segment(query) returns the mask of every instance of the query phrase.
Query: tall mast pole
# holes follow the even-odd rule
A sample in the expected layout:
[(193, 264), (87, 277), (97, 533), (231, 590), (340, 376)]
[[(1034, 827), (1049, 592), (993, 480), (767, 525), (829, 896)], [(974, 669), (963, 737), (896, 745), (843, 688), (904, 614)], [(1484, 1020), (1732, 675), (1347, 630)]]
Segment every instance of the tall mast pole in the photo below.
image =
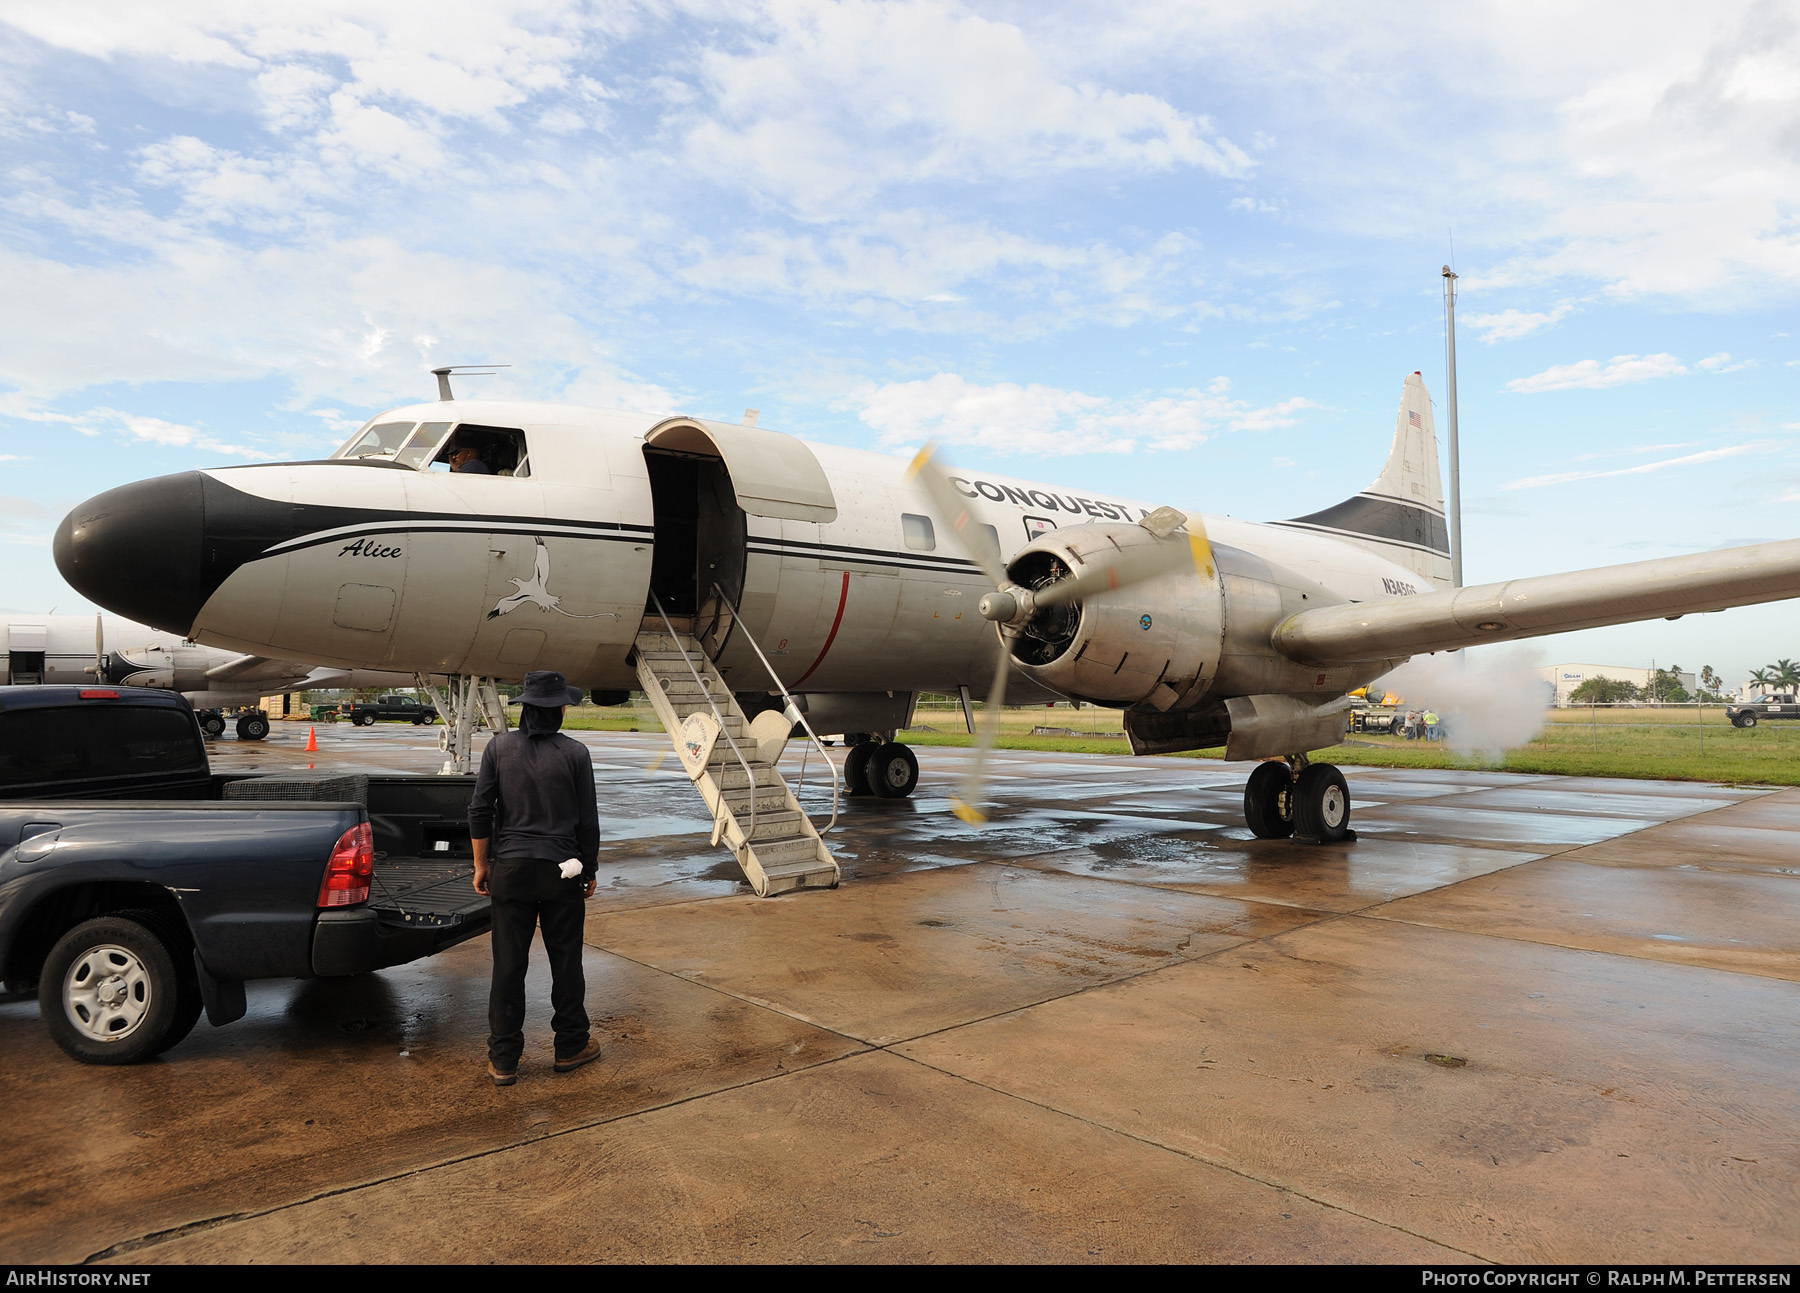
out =
[(1457, 274), (1447, 265), (1443, 267), (1446, 332), (1447, 392), (1449, 468), (1450, 495), (1448, 520), (1449, 524), (1453, 587), (1463, 587), (1463, 549), (1460, 524), (1460, 488), (1456, 357), (1454, 316)]

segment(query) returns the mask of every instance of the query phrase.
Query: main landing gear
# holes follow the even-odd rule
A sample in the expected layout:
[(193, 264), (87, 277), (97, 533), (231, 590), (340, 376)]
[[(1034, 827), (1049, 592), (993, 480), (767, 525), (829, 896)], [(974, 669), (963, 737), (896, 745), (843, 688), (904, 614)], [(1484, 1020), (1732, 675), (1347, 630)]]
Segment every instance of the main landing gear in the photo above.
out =
[[(240, 713), (236, 719), (235, 728), (238, 739), (248, 741), (261, 741), (269, 735), (271, 725), (266, 713), (260, 710), (248, 710)], [(212, 709), (198, 712), (197, 717), (204, 735), (210, 738), (220, 738), (227, 728), (227, 718), (221, 710)]]
[(914, 753), (906, 745), (868, 733), (846, 735), (846, 742), (850, 747), (844, 764), (845, 794), (895, 799), (909, 796), (918, 783), (918, 763)]
[(1245, 819), (1254, 836), (1265, 839), (1297, 837), (1319, 843), (1331, 843), (1355, 840), (1355, 833), (1350, 829), (1351, 801), (1344, 777), (1335, 765), (1310, 763), (1303, 754), (1259, 764), (1248, 780), (1245, 793)]

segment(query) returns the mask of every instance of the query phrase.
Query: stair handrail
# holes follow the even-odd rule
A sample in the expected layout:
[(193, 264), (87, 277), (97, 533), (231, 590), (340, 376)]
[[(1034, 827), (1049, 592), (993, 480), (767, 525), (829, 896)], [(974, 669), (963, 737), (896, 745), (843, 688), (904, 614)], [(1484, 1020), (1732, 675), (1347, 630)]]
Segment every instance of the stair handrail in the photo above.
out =
[[(834, 765), (821, 742), (792, 695), (744, 623), (742, 614), (721, 587), (715, 582), (712, 589), (724, 604), (732, 609), (735, 625), (742, 633), (743, 639), (750, 644), (786, 702), (783, 715), (799, 723), (814, 747), (820, 754), (825, 767), (831, 769), (832, 797), (832, 813), (830, 821), (818, 834), (822, 836), (835, 827), (839, 814), (839, 783)], [(804, 774), (803, 769), (797, 787), (803, 786)], [(798, 787), (795, 793), (798, 803)]]
[[(750, 848), (757, 821), (757, 781), (753, 771), (731, 734), (707, 684), (684, 647), (657, 594), (651, 589), (650, 597), (667, 628), (671, 639), (690, 671), (719, 726), (720, 733), (726, 740), (746, 774), (749, 792), (750, 819), (748, 828), (743, 830), (746, 849)], [(719, 789), (720, 808), (729, 815), (730, 811), (725, 802), (725, 788), (721, 785)], [(679, 743), (680, 735), (678, 730), (670, 735)]]

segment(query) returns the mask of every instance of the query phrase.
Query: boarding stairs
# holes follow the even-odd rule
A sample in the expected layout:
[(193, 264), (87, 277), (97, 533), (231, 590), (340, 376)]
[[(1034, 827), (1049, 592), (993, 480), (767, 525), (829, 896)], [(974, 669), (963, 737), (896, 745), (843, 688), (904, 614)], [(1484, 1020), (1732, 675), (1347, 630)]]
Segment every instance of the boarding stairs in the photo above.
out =
[[(778, 721), (750, 722), (697, 638), (658, 609), (648, 617), (636, 640), (636, 667), (640, 684), (675, 746), (675, 751), (714, 818), (713, 843), (726, 842), (758, 896), (771, 896), (800, 888), (837, 887), (840, 869), (816, 828), (776, 766), (790, 730), (797, 712), (790, 697)], [(836, 771), (819, 744), (822, 768), (833, 784), (832, 824), (836, 821)]]

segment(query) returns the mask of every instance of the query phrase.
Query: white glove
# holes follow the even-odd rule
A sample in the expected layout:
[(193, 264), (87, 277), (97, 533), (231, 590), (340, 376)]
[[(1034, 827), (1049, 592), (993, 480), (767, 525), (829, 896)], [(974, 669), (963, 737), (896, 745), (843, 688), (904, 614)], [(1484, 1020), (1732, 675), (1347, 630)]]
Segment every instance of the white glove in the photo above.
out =
[(582, 872), (582, 863), (577, 859), (572, 858), (559, 864), (561, 878), (566, 879), (576, 878)]

